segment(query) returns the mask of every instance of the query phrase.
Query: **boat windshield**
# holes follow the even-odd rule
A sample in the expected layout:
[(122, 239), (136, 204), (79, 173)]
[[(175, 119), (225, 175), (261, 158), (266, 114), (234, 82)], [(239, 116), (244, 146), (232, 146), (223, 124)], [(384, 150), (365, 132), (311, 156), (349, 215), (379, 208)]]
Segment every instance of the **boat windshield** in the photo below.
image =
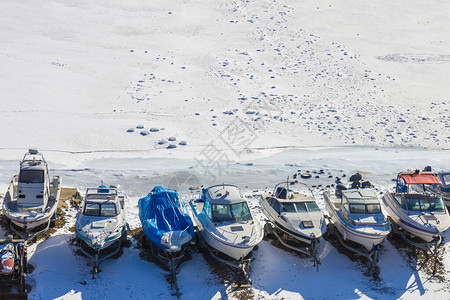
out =
[(416, 198), (408, 198), (406, 199), (407, 209), (411, 211), (443, 211), (444, 209), (444, 205), (442, 199), (439, 197), (420, 197)]
[(444, 174), (443, 176), (442, 174), (442, 178), (441, 176), (443, 183), (442, 181), (443, 185), (449, 185), (450, 183), (450, 174)]
[(372, 214), (381, 213), (381, 208), (380, 204), (349, 204), (350, 212), (351, 213), (368, 214)]
[(24, 183), (43, 183), (44, 181), (44, 171), (42, 170), (22, 170), (20, 171), (19, 182)]
[(246, 202), (240, 202), (242, 203), (230, 204), (212, 204), (212, 216), (213, 222), (223, 222), (227, 221), (231, 222), (248, 221), (252, 220), (252, 215), (251, 217), (250, 211)]
[(102, 216), (109, 217), (118, 215), (118, 212), (114, 203), (101, 203), (103, 204), (95, 203), (86, 203), (84, 211), (84, 215), (89, 216)]
[(282, 212), (307, 212), (321, 211), (315, 202), (283, 202), (282, 205)]

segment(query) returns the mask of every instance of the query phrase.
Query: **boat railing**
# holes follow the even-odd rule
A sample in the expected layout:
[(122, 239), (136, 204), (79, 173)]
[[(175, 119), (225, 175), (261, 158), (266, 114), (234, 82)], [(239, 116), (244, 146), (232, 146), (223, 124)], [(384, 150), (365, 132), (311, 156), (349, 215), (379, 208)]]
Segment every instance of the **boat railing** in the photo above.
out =
[(253, 221), (256, 222), (256, 226), (253, 226), (250, 236), (249, 244), (253, 244), (255, 241), (259, 239), (263, 229), (261, 223), (257, 221)]

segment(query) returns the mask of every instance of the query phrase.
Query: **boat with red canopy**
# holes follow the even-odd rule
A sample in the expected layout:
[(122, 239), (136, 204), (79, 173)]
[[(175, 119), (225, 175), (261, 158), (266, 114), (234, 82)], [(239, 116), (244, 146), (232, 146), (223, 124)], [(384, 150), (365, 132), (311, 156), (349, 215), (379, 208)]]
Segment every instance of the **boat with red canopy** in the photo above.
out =
[[(382, 199), (382, 204), (389, 216), (393, 231), (400, 234), (408, 242), (422, 249), (429, 250), (434, 246), (435, 250), (442, 240), (442, 233), (450, 227), (450, 216), (443, 202), (442, 195), (430, 191), (427, 187), (432, 186), (440, 185), (440, 181), (434, 173), (430, 172), (422, 172), (418, 170), (412, 172), (400, 172), (397, 177), (395, 192), (389, 192), (384, 195)], [(422, 241), (418, 242), (414, 237), (419, 237)]]

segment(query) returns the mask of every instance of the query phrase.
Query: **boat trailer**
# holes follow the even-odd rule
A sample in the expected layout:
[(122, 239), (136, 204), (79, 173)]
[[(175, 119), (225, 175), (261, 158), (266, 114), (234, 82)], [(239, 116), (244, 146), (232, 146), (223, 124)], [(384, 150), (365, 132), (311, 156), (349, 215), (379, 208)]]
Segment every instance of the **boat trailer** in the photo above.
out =
[[(270, 221), (266, 220), (266, 223), (264, 227), (264, 231), (266, 235), (273, 234), (281, 244), (285, 247), (297, 252), (307, 255), (313, 259), (313, 265), (318, 272), (321, 262), (318, 256), (318, 252), (320, 243), (319, 239), (316, 238), (312, 239), (310, 246), (300, 247), (291, 245), (288, 241), (297, 242), (302, 242), (297, 239), (292, 237), (289, 233), (286, 232), (281, 229), (275, 227)], [(278, 229), (281, 233), (276, 233)]]
[(412, 235), (399, 226), (389, 218), (389, 221), (392, 228), (392, 232), (400, 237), (403, 241), (412, 246), (419, 249), (423, 250), (427, 257), (430, 252), (435, 259), (435, 264), (443, 265), (442, 263), (438, 258), (438, 248), (442, 241), (442, 235), (435, 236), (431, 242), (418, 242), (411, 240)]
[(145, 234), (144, 234), (142, 238), (142, 244), (144, 247), (148, 242), (152, 256), (156, 258), (163, 266), (169, 270), (173, 281), (172, 285), (175, 291), (172, 295), (178, 298), (182, 295), (179, 288), (177, 279), (177, 275), (179, 271), (179, 267), (182, 262), (185, 261), (190, 252), (190, 244), (184, 247), (181, 251), (174, 253), (166, 251), (163, 251), (156, 247), (155, 249), (154, 245), (150, 242)]
[(243, 259), (233, 262), (235, 261), (229, 261), (225, 259), (219, 257), (215, 254), (213, 249), (208, 245), (205, 245), (213, 259), (234, 269), (240, 270), (245, 279), (245, 282), (233, 283), (231, 285), (232, 287), (237, 288), (246, 288), (251, 286), (252, 285), (252, 281), (250, 277), (251, 265), (251, 258)]
[(95, 279), (95, 274), (100, 272), (99, 266), (102, 261), (107, 259), (117, 254), (121, 250), (123, 241), (126, 241), (127, 236), (128, 235), (124, 234), (116, 241), (114, 243), (103, 249), (97, 248), (99, 249), (94, 249), (89, 246), (84, 240), (79, 239), (79, 247), (81, 252), (85, 255), (93, 260), (92, 279)]
[(368, 252), (365, 248), (363, 249), (359, 249), (351, 246), (346, 243), (344, 239), (340, 233), (336, 228), (334, 224), (330, 223), (330, 225), (328, 229), (329, 233), (334, 233), (338, 240), (340, 244), (348, 250), (354, 253), (359, 256), (364, 257), (369, 261), (373, 276), (378, 277), (380, 273), (380, 269), (379, 262), (380, 264), (379, 254), (379, 250), (378, 245), (373, 245), (372, 249)]

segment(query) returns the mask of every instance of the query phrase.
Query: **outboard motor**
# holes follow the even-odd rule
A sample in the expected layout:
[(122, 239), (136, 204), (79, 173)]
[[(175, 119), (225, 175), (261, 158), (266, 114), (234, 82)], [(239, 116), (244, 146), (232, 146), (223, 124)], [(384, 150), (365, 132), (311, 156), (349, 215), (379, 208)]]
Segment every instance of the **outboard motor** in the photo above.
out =
[(431, 166), (427, 166), (422, 170), (425, 172), (432, 172), (432, 167)]
[(359, 181), (353, 181), (351, 184), (351, 188), (357, 188), (361, 187), (361, 182)]
[(342, 192), (343, 190), (347, 190), (347, 186), (346, 188), (343, 184), (337, 184), (335, 190), (335, 196), (339, 198), (342, 198)]

